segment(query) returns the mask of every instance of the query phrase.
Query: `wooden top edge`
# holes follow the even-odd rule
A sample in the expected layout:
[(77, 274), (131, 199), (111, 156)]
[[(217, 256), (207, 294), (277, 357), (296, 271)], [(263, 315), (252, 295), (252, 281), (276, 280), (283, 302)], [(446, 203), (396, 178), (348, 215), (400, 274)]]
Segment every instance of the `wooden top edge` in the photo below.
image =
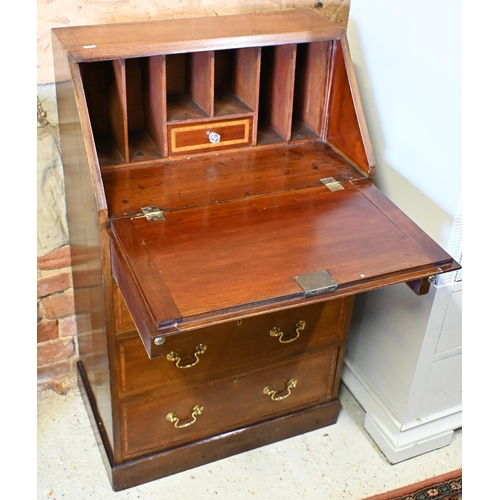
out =
[(218, 16), (172, 19), (124, 23), (78, 26), (52, 29), (53, 36), (57, 37), (66, 51), (78, 61), (87, 61), (152, 55), (229, 48), (270, 45), (275, 44), (308, 42), (335, 39), (340, 38), (344, 31), (343, 27), (314, 12), (303, 10), (284, 11)]

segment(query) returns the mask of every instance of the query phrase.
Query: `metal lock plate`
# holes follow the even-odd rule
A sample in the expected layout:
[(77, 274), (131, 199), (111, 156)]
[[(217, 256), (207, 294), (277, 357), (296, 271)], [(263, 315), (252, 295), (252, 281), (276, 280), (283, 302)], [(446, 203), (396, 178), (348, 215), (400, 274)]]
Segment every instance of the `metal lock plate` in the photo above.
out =
[(293, 277), (304, 291), (305, 298), (331, 292), (337, 289), (338, 284), (326, 270), (323, 270), (297, 276)]

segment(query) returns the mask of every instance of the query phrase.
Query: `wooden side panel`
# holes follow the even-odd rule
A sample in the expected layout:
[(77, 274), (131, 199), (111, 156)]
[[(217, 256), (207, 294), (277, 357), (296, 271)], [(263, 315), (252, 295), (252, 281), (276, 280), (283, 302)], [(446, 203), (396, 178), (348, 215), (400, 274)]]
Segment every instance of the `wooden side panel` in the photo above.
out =
[(62, 150), (73, 280), (75, 295), (75, 307), (80, 360), (83, 364), (89, 376), (89, 384), (96, 401), (101, 420), (109, 441), (113, 443), (110, 377), (106, 328), (105, 294), (103, 288), (103, 256), (101, 242), (101, 221), (107, 218), (107, 209), (99, 174), (95, 168), (97, 156), (92, 144), (90, 121), (85, 111), (85, 100), (78, 66), (74, 63), (71, 68), (66, 55), (61, 48), (58, 39), (54, 35), (53, 44), (58, 108)]
[(250, 109), (255, 111), (258, 106), (260, 63), (260, 47), (238, 49), (236, 52), (234, 78), (234, 92)]
[(114, 77), (110, 83), (108, 94), (108, 102), (111, 130), (115, 143), (125, 162), (129, 162), (128, 137), (128, 128), (126, 98), (126, 87), (125, 64), (123, 60), (114, 60), (112, 63), (113, 73)]
[(361, 171), (369, 178), (373, 178), (375, 171), (375, 164), (370, 140), (361, 104), (353, 67), (345, 38), (335, 43), (331, 95), (329, 107), (329, 118), (327, 134), (327, 139), (330, 144), (356, 164)]
[(291, 139), (291, 131), (293, 108), (293, 98), (295, 78), (295, 71), (296, 55), (297, 45), (284, 45), (276, 47), (276, 71), (278, 78), (273, 89), (273, 112), (271, 120), (271, 125), (282, 137), (288, 141)]
[(161, 152), (162, 156), (167, 156), (166, 125), (166, 85), (165, 56), (154, 56), (147, 59), (147, 84), (144, 90), (145, 127), (150, 136)]
[(189, 80), (189, 84), (190, 94), (192, 98), (208, 116), (213, 116), (214, 112), (213, 96), (214, 92), (214, 55), (213, 51), (193, 53), (190, 56), (191, 60)]

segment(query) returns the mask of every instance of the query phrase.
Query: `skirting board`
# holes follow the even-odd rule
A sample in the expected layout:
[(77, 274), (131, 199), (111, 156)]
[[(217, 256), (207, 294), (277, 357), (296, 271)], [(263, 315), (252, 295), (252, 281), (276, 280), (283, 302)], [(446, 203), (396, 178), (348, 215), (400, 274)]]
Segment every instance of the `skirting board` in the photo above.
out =
[(455, 429), (461, 428), (462, 422), (462, 410), (461, 406), (453, 409), (448, 413), (425, 419), (421, 424), (412, 421), (412, 425), (406, 425), (402, 422), (398, 421), (387, 407), (370, 388), (363, 378), (350, 367), (348, 361), (345, 361), (342, 374), (342, 380), (351, 393), (366, 412), (364, 423), (365, 429), (387, 459), (389, 463), (394, 464), (449, 445), (452, 441)]

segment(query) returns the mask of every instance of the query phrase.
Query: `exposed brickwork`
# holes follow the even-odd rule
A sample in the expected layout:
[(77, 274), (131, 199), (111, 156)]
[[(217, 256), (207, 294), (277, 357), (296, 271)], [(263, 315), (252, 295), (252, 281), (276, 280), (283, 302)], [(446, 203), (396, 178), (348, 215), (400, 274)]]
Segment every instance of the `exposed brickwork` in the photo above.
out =
[(37, 265), (38, 269), (43, 270), (56, 269), (69, 268), (71, 264), (70, 258), (70, 254), (69, 245), (64, 246), (50, 252), (46, 255), (42, 257), (38, 257), (37, 261)]
[(44, 313), (45, 318), (52, 319), (57, 319), (69, 316), (74, 313), (74, 298), (72, 293), (58, 293), (41, 299), (41, 303)]
[(58, 321), (59, 333), (59, 337), (67, 337), (69, 336), (76, 337), (76, 319), (74, 315), (70, 317), (63, 318)]
[(69, 272), (63, 272), (48, 277), (39, 279), (37, 285), (37, 291), (38, 297), (44, 297), (58, 292), (62, 292), (70, 288), (71, 284), (71, 277)]
[(38, 383), (40, 387), (50, 387), (62, 394), (76, 384), (75, 365), (78, 358), (76, 336), (76, 325), (74, 307), (74, 300), (70, 268), (70, 259), (69, 246), (65, 245), (37, 259), (38, 276), (37, 283), (37, 369)]
[(73, 340), (70, 338), (65, 338), (63, 339), (57, 339), (50, 341), (43, 342), (38, 344), (37, 357), (38, 365), (45, 365), (67, 359), (75, 354), (75, 350)]
[(39, 343), (54, 339), (58, 337), (58, 325), (56, 320), (48, 320), (44, 319), (39, 321), (37, 325), (37, 342)]

